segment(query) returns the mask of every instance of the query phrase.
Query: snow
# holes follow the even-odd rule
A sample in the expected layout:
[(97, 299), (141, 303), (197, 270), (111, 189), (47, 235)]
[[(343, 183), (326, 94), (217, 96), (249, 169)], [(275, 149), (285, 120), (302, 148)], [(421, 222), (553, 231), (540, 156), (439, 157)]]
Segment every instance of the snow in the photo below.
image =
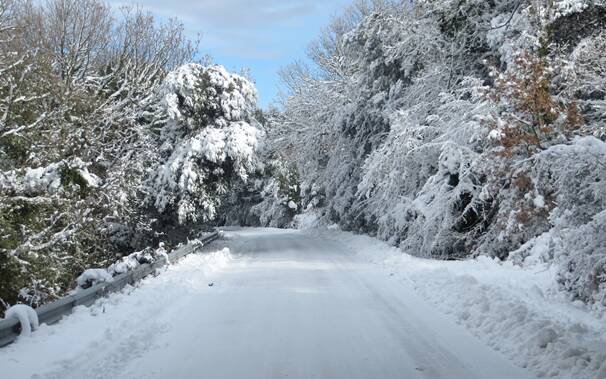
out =
[(59, 164), (53, 164), (46, 167), (33, 169), (27, 168), (25, 172), (23, 180), (25, 189), (28, 192), (33, 192), (40, 188), (48, 188), (49, 193), (55, 191), (60, 188), (61, 182), (59, 171)]
[(107, 271), (113, 276), (125, 273), (137, 268), (142, 264), (155, 262), (158, 256), (162, 256), (167, 253), (164, 247), (164, 243), (160, 243), (159, 248), (154, 251), (150, 248), (137, 252), (131, 254), (119, 260), (115, 263), (108, 267)]
[(106, 269), (86, 269), (77, 279), (77, 283), (78, 287), (75, 291), (85, 288), (88, 288), (99, 283), (112, 282), (114, 276), (126, 273), (135, 269), (142, 264), (155, 262), (158, 257), (163, 257), (166, 262), (170, 264), (169, 257), (164, 247), (164, 243), (160, 243), (158, 248), (154, 251), (151, 249), (147, 249), (137, 252), (136, 252), (124, 257), (111, 265)]
[(156, 255), (161, 257), (164, 258), (165, 262), (170, 265), (171, 263), (168, 255), (166, 249), (165, 251), (164, 243), (160, 243), (159, 248), (155, 251)]
[(294, 219), (296, 225), (298, 229), (303, 230), (313, 229), (319, 227), (321, 223), (317, 214), (311, 211), (306, 211), (306, 212), (296, 215)]
[(101, 183), (101, 179), (97, 176), (96, 175), (89, 172), (88, 169), (85, 168), (77, 170), (79, 174), (89, 187), (94, 188), (98, 188)]
[(107, 270), (111, 275), (117, 275), (125, 273), (134, 269), (140, 265), (136, 257), (132, 255), (127, 256), (129, 257), (125, 257), (110, 266)]
[(111, 274), (105, 269), (86, 269), (77, 279), (77, 283), (80, 288), (87, 288), (99, 283), (112, 282), (113, 278)]
[(596, 0), (560, 0), (554, 2), (555, 9), (555, 13), (553, 17), (555, 19), (577, 13), (581, 12), (589, 7), (591, 3)]
[(228, 134), (225, 147), (226, 155), (237, 162), (238, 162), (239, 173), (240, 177), (246, 177), (247, 175), (246, 171), (251, 168), (252, 163), (252, 159), (258, 144), (258, 140), (261, 135), (260, 131), (256, 128), (245, 122), (235, 122), (231, 127)]
[[(550, 235), (546, 234), (533, 241), (531, 251), (523, 266), (515, 265), (512, 261), (504, 262), (483, 257), (474, 260), (445, 262), (418, 258), (403, 254), (399, 250), (373, 238), (345, 233), (336, 234), (332, 231), (332, 239), (346, 245), (356, 254), (383, 267), (402, 281), (410, 283), (420, 295), (468, 329), (488, 345), (509, 357), (521, 367), (528, 367), (540, 377), (587, 379), (606, 378), (606, 312), (592, 310), (581, 302), (572, 303), (556, 286), (557, 267), (548, 265), (539, 257), (547, 253)], [(325, 236), (327, 232), (313, 231)]]
[[(127, 287), (122, 292), (110, 295), (89, 308), (83, 306), (75, 308), (74, 313), (53, 326), (41, 325), (39, 329), (32, 333), (32, 338), (22, 339), (0, 350), (1, 377), (6, 378), (54, 377), (59, 378), (127, 378), (140, 377), (140, 367), (134, 366), (130, 376), (122, 369), (147, 350), (156, 346), (163, 334), (169, 334), (177, 327), (195, 328), (200, 323), (194, 319), (183, 320), (184, 314), (197, 318), (201, 313), (195, 313), (196, 308), (204, 313), (208, 303), (206, 298), (210, 291), (221, 291), (215, 286), (211, 290), (208, 286), (233, 258), (230, 250), (224, 249), (206, 253), (189, 255), (170, 267), (159, 276), (144, 279), (137, 288)], [(198, 347), (203, 344), (204, 338), (196, 340)], [(190, 353), (196, 351), (192, 346)]]
[(165, 104), (169, 117), (176, 120), (183, 118), (179, 104), (179, 94), (187, 106), (193, 107), (192, 97), (197, 79), (197, 71), (202, 70), (202, 65), (191, 64), (182, 66), (168, 74), (165, 79), (163, 91), (165, 92), (164, 97)]
[(45, 167), (33, 168), (26, 168), (22, 170), (16, 170), (0, 173), (0, 190), (10, 190), (28, 193), (45, 192), (54, 193), (61, 189), (60, 164), (52, 164)]
[(288, 208), (292, 210), (296, 211), (298, 208), (297, 204), (293, 201), (292, 200), (288, 202)]
[(502, 139), (503, 137), (503, 132), (497, 129), (492, 129), (487, 137), (491, 140), (497, 141)]
[(32, 330), (36, 331), (39, 327), (38, 315), (35, 310), (31, 307), (27, 305), (22, 304), (18, 304), (9, 308), (5, 313), (5, 319), (12, 319), (10, 318), (18, 319), (21, 325), (21, 336), (31, 336)]
[[(223, 233), (228, 248), (205, 254), (191, 254), (156, 277), (145, 279), (140, 286), (109, 296), (90, 308), (77, 308), (74, 314), (53, 327), (42, 326), (30, 339), (23, 339), (0, 351), (0, 365), (7, 377), (78, 377), (84, 375), (121, 378), (138, 377), (161, 378), (178, 371), (180, 376), (197, 376), (202, 370), (210, 377), (240, 377), (263, 378), (278, 370), (298, 379), (314, 376), (359, 378), (378, 377), (462, 377), (520, 378), (529, 376), (506, 361), (504, 356), (540, 377), (587, 379), (606, 378), (606, 326), (603, 312), (592, 311), (581, 302), (572, 303), (554, 286), (557, 269), (540, 258), (549, 251), (551, 235), (540, 236), (506, 263), (486, 257), (465, 261), (437, 261), (413, 257), (375, 238), (331, 230), (232, 229)], [(318, 224), (313, 214), (299, 217), (304, 224)]]
[(79, 158), (75, 158), (70, 161), (63, 161), (43, 167), (33, 168), (27, 168), (0, 173), (0, 189), (16, 191), (31, 194), (43, 192), (47, 192), (51, 194), (56, 193), (62, 189), (61, 176), (61, 170), (66, 167), (75, 169), (88, 186), (96, 189), (101, 183), (101, 179), (94, 174), (89, 172), (86, 163)]
[(253, 167), (258, 141), (262, 134), (251, 116), (255, 108), (256, 92), (254, 85), (244, 77), (229, 73), (221, 66), (204, 66), (197, 64), (188, 64), (178, 68), (168, 75), (161, 89), (163, 108), (170, 120), (161, 131), (165, 153), (168, 158), (157, 167), (150, 180), (151, 199), (160, 213), (176, 208), (179, 223), (184, 224), (189, 221), (207, 221), (215, 218), (220, 195), (224, 195), (230, 178), (246, 181)]
[[(165, 79), (162, 90), (164, 97), (164, 103), (169, 117), (174, 120), (182, 120), (187, 117), (183, 113), (184, 108), (195, 109), (199, 100), (212, 101), (220, 108), (226, 121), (237, 121), (245, 117), (248, 106), (256, 101), (257, 94), (254, 84), (241, 76), (230, 73), (222, 66), (218, 65), (206, 67), (196, 63), (184, 65), (169, 73)], [(197, 98), (199, 91), (203, 91), (206, 98)]]
[(542, 195), (538, 195), (534, 198), (533, 203), (537, 208), (544, 208), (545, 206), (545, 199)]
[(531, 378), (529, 374), (484, 346), (455, 322), (435, 311), (433, 307), (418, 297), (407, 283), (395, 280), (380, 267), (360, 256), (353, 256), (344, 245), (334, 243), (328, 238), (312, 236), (290, 230), (260, 229), (236, 230), (227, 231), (229, 248), (207, 254), (191, 255), (174, 265), (157, 277), (144, 280), (139, 288), (131, 288), (102, 300), (91, 308), (78, 308), (75, 313), (55, 326), (42, 328), (33, 334), (34, 338), (20, 341), (0, 351), (0, 366), (7, 377), (116, 378), (210, 377), (264, 379), (276, 375), (294, 378), (412, 378), (443, 377), (513, 379)]
[(515, 264), (524, 264), (529, 266), (532, 265), (543, 264), (551, 260), (550, 254), (551, 256), (552, 241), (553, 237), (551, 233), (547, 232), (537, 237), (532, 239), (523, 245), (517, 250), (511, 253), (509, 259)]

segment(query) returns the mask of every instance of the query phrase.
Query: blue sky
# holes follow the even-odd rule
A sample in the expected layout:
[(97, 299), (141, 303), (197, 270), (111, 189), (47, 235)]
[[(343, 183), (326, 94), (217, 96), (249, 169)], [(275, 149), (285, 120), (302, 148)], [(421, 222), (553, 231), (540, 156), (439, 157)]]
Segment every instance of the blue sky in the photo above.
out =
[(236, 72), (245, 67), (249, 68), (258, 88), (260, 105), (265, 108), (274, 100), (278, 91), (279, 81), (278, 72), (280, 68), (296, 60), (303, 59), (308, 45), (328, 23), (331, 17), (352, 1), (348, 0), (159, 0), (140, 0), (133, 2), (122, 0), (110, 0), (110, 4), (117, 6), (127, 4), (138, 4), (161, 18), (176, 17), (183, 21), (188, 33), (193, 36), (201, 34), (201, 53), (209, 53), (215, 63), (221, 64)]

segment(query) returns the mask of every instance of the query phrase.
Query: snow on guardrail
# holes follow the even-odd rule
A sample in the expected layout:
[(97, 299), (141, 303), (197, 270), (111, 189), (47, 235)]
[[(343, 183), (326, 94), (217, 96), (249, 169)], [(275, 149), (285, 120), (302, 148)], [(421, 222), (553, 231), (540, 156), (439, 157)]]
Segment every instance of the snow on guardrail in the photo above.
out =
[[(50, 325), (59, 321), (65, 316), (70, 314), (75, 307), (80, 306), (90, 306), (97, 300), (111, 293), (119, 291), (129, 284), (134, 284), (146, 277), (159, 268), (163, 267), (170, 261), (174, 262), (196, 251), (207, 244), (219, 238), (221, 232), (215, 232), (200, 239), (199, 243), (193, 242), (183, 247), (178, 249), (165, 257), (161, 257), (153, 263), (149, 264), (144, 264), (131, 271), (118, 275), (111, 281), (99, 283), (91, 287), (70, 295), (64, 297), (52, 303), (47, 304), (36, 309), (40, 324), (44, 323)], [(5, 346), (15, 341), (20, 332), (20, 320), (14, 317), (10, 317), (5, 319), (0, 320), (0, 347)]]

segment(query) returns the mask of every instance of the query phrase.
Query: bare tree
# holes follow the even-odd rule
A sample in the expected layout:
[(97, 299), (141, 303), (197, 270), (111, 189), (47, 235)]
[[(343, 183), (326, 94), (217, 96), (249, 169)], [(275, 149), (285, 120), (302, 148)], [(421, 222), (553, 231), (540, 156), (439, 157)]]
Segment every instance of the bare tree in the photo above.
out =
[(84, 80), (95, 68), (95, 64), (108, 48), (111, 34), (112, 22), (111, 10), (106, 4), (98, 0), (49, 0), (44, 6), (40, 7), (29, 1), (22, 7), (23, 13), (20, 20), (28, 45), (38, 47), (53, 58), (56, 69), (68, 89), (77, 82)]

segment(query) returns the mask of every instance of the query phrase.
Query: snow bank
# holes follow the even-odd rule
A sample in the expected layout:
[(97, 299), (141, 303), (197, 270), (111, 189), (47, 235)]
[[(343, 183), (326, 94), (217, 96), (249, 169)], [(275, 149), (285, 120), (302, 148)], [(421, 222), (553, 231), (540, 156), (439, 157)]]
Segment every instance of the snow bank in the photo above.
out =
[(5, 316), (6, 319), (10, 319), (13, 318), (18, 319), (21, 325), (21, 336), (27, 336), (31, 335), (32, 329), (36, 331), (39, 327), (39, 323), (38, 316), (36, 312), (32, 307), (22, 304), (18, 304), (11, 307), (6, 311)]
[(319, 215), (312, 211), (308, 211), (310, 212), (305, 212), (301, 214), (296, 215), (294, 218), (294, 222), (298, 229), (304, 230), (313, 229), (319, 227), (321, 223)]
[(215, 282), (214, 275), (225, 267), (233, 258), (228, 249), (202, 254), (192, 254), (172, 265), (162, 275), (148, 277), (136, 288), (128, 286), (122, 291), (99, 300), (92, 307), (77, 307), (72, 314), (55, 325), (42, 327), (34, 334), (35, 338), (22, 339), (0, 350), (0, 378), (52, 377), (57, 378), (73, 377), (75, 372), (86, 372), (90, 378), (109, 378), (122, 376), (124, 367), (156, 342), (161, 335), (170, 331), (174, 322), (190, 305), (188, 301), (199, 301), (199, 294), (217, 290), (208, 287), (208, 283)]
[(161, 257), (165, 258), (166, 262), (170, 263), (163, 243), (160, 243), (159, 247), (155, 250), (148, 248), (138, 252), (133, 253), (121, 259), (110, 266), (107, 270), (113, 277), (133, 270), (143, 264), (151, 264)]
[[(164, 243), (160, 243), (159, 247), (155, 250), (148, 248), (138, 252), (133, 253), (121, 259), (110, 266), (106, 269), (89, 269), (77, 278), (78, 289), (88, 288), (98, 283), (109, 282), (113, 281), (113, 277), (136, 269), (143, 264), (151, 264), (162, 258), (170, 265), (170, 260), (167, 252), (164, 247)], [(199, 244), (199, 240), (195, 240), (190, 243)]]
[(88, 269), (81, 274), (77, 279), (77, 283), (79, 288), (88, 288), (99, 283), (110, 282), (114, 281), (112, 275), (105, 269)]
[[(352, 251), (368, 260), (384, 266), (390, 273), (402, 280), (410, 282), (417, 292), (443, 312), (449, 314), (494, 349), (507, 355), (520, 366), (530, 368), (540, 377), (587, 379), (606, 378), (606, 325), (604, 312), (592, 311), (581, 302), (572, 303), (557, 287), (555, 279), (559, 270), (542, 263), (540, 259), (526, 260), (527, 266), (523, 267), (485, 257), (476, 260), (447, 262), (422, 259), (403, 254), (399, 250), (373, 238), (345, 233), (338, 233), (334, 238), (349, 247)], [(540, 255), (543, 244), (539, 241), (533, 256)]]
[(165, 250), (164, 243), (160, 243), (159, 247), (155, 252), (157, 257), (161, 257), (165, 260), (166, 264), (171, 264), (167, 251)]

